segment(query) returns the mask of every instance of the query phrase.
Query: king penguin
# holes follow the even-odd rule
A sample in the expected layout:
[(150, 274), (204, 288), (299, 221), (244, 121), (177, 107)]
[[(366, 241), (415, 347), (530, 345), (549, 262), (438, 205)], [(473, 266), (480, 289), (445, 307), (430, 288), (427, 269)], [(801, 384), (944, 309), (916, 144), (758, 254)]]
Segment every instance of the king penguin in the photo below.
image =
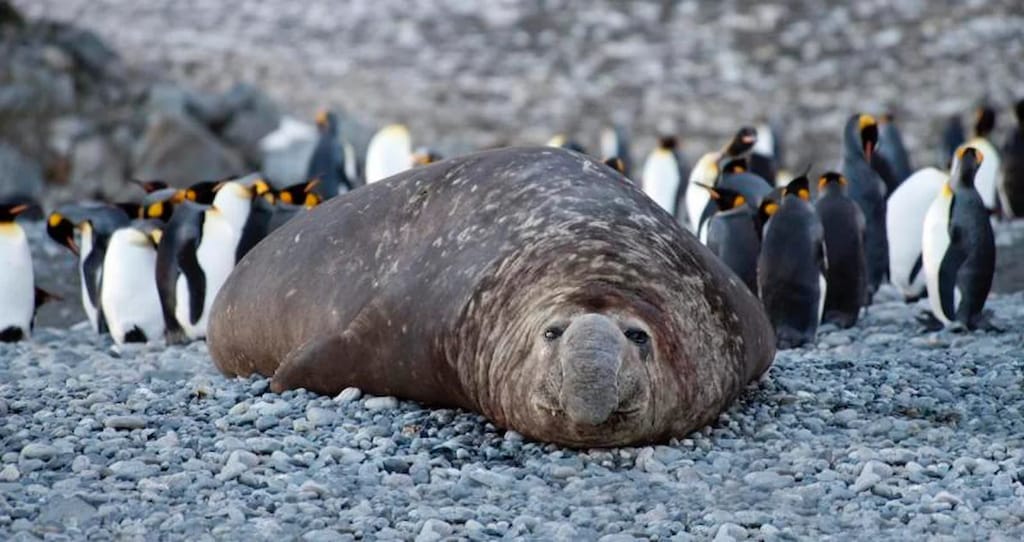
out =
[(886, 225), (889, 260), (889, 274), (892, 284), (900, 290), (907, 304), (926, 296), (926, 278), (923, 270), (922, 253), (922, 236), (925, 218), (929, 208), (949, 178), (949, 173), (930, 167), (916, 172), (906, 179), (887, 200)]
[(677, 205), (682, 187), (682, 175), (676, 147), (676, 138), (672, 136), (663, 136), (658, 139), (657, 147), (646, 157), (641, 175), (641, 188), (652, 200), (678, 220), (681, 210)]
[(876, 120), (868, 114), (853, 114), (848, 120), (844, 128), (840, 172), (848, 180), (848, 194), (860, 207), (865, 217), (865, 251), (868, 269), (868, 303), (886, 278), (889, 269), (886, 229), (886, 206), (885, 199), (886, 187), (880, 176), (870, 164), (878, 141), (878, 128)]
[(1011, 218), (1024, 217), (1024, 98), (1016, 103), (1015, 110), (1018, 125), (1011, 130), (1002, 149), (1003, 167), (1003, 176), (1000, 188), (1001, 203), (1005, 214)]
[(976, 111), (974, 134), (964, 145), (974, 148), (984, 156), (984, 160), (976, 174), (974, 181), (974, 186), (984, 203), (991, 216), (999, 211), (998, 188), (1001, 183), (1000, 177), (1002, 173), (1001, 157), (989, 138), (996, 122), (995, 111), (989, 107), (983, 106)]
[(413, 164), (411, 137), (409, 131), (403, 124), (393, 124), (384, 127), (377, 132), (370, 141), (366, 152), (365, 171), (366, 183), (373, 183), (411, 168)]
[(685, 210), (689, 221), (690, 231), (696, 233), (699, 229), (700, 219), (705, 216), (704, 212), (710, 202), (710, 194), (696, 183), (716, 186), (723, 166), (727, 163), (739, 158), (747, 158), (757, 140), (757, 133), (755, 129), (750, 127), (742, 127), (722, 150), (706, 153), (701, 157), (691, 171), (685, 187)]
[(29, 209), (29, 205), (22, 203), (13, 205), (5, 203), (0, 206), (0, 342), (16, 342), (30, 337), (36, 304), (32, 257), (27, 237), (22, 227), (14, 219)]
[[(48, 217), (47, 232), (53, 240), (69, 249), (79, 260), (79, 270), (83, 308), (94, 330), (98, 333), (103, 334), (108, 332), (108, 327), (100, 306), (100, 294), (102, 282), (102, 269), (109, 240), (114, 231), (130, 222), (130, 217), (119, 207), (105, 203), (85, 202), (80, 204), (68, 204), (60, 207)], [(80, 236), (80, 247), (75, 238), (76, 229)]]
[(757, 295), (757, 262), (760, 250), (760, 239), (755, 211), (746, 201), (745, 197), (738, 192), (723, 187), (713, 188), (706, 185), (702, 185), (710, 194), (718, 210), (710, 219), (707, 230), (706, 246), (742, 280), (754, 295)]
[(155, 281), (156, 271), (157, 246), (160, 240), (162, 223), (156, 220), (137, 220), (116, 230), (111, 236), (104, 261), (104, 278), (101, 290), (101, 306), (114, 341), (118, 344), (129, 342), (145, 342), (162, 337), (165, 328), (159, 295)]
[(309, 162), (306, 179), (318, 179), (317, 192), (325, 199), (332, 198), (338, 194), (352, 190), (355, 186), (352, 177), (352, 156), (346, 156), (345, 148), (341, 141), (337, 117), (332, 111), (322, 110), (317, 113), (316, 122), (319, 133), (319, 139)]
[(766, 224), (758, 260), (758, 285), (761, 298), (776, 334), (777, 346), (781, 349), (794, 348), (814, 341), (824, 305), (825, 276), (827, 263), (822, 226), (813, 206), (809, 202), (809, 182), (806, 176), (800, 176), (790, 182), (783, 190), (782, 202)]
[(826, 289), (822, 321), (845, 329), (854, 326), (866, 299), (866, 265), (863, 241), (865, 225), (864, 216), (858, 205), (847, 194), (847, 181), (838, 172), (828, 172), (820, 177), (818, 184), (818, 197), (815, 207), (823, 228), (825, 250), (827, 258)]
[(943, 325), (953, 327), (961, 326), (971, 330), (978, 328), (995, 329), (982, 312), (991, 287), (994, 273), (996, 252), (992, 227), (984, 202), (973, 185), (984, 159), (983, 153), (966, 144), (956, 152), (950, 178), (932, 204), (926, 217), (922, 241), (924, 270), (926, 274), (929, 302), (934, 319)]

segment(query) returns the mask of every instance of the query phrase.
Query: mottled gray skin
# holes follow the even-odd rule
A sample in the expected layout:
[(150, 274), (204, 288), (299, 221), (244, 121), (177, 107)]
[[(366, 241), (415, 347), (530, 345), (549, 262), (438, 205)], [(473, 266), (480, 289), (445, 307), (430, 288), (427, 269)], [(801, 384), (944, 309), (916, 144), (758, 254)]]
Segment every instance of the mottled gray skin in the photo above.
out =
[[(208, 339), (215, 364), (228, 375), (271, 375), (273, 391), (302, 387), (320, 393), (337, 393), (347, 386), (435, 405), (469, 409), (532, 438), (575, 447), (630, 445), (682, 436), (714, 420), (749, 382), (766, 371), (774, 356), (774, 336), (762, 308), (739, 279), (667, 214), (618, 173), (582, 154), (547, 147), (500, 149), (448, 160), (406, 172), (339, 197), (293, 219), (263, 241), (240, 262), (220, 292), (212, 310)], [(650, 338), (641, 344), (632, 339), (645, 334)]]

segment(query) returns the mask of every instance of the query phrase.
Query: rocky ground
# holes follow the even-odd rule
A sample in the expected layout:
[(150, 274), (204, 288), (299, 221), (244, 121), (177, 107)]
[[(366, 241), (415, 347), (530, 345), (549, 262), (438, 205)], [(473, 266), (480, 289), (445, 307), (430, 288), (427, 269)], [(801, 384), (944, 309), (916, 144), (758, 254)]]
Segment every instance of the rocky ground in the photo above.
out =
[(711, 427), (663, 446), (575, 451), (529, 442), (462, 411), (426, 409), (390, 398), (362, 397), (353, 389), (333, 398), (298, 392), (271, 394), (265, 379), (225, 379), (214, 371), (204, 344), (119, 348), (83, 329), (39, 329), (31, 342), (0, 346), (0, 538), (11, 540), (129, 538), (301, 540), (493, 539), (499, 537), (545, 540), (739, 540), (848, 539), (1021, 540), (1024, 532), (1024, 293), (994, 297), (990, 304), (1005, 333), (922, 334), (912, 322), (917, 307), (891, 302), (877, 304), (854, 330), (824, 330), (815, 347), (780, 353), (771, 371)]

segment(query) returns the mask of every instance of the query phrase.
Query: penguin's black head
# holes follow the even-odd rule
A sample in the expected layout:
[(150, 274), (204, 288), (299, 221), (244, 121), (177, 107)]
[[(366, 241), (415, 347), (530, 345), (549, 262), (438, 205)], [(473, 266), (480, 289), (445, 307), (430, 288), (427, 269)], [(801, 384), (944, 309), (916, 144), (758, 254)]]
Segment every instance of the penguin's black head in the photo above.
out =
[(738, 192), (724, 187), (713, 187), (698, 183), (699, 186), (708, 190), (712, 199), (716, 204), (719, 211), (727, 211), (746, 204), (746, 200), (744, 196)]
[(966, 187), (970, 187), (974, 185), (975, 176), (983, 161), (983, 155), (978, 149), (968, 146), (962, 146), (957, 150), (956, 155), (959, 169), (958, 180), (960, 185)]
[(425, 147), (419, 147), (413, 155), (413, 165), (416, 166), (429, 165), (442, 159), (442, 156), (435, 150)]
[(212, 204), (216, 190), (224, 181), (201, 181), (189, 186), (184, 193), (184, 198), (201, 204)]
[(152, 193), (156, 191), (168, 188), (169, 185), (165, 182), (160, 180), (156, 180), (144, 181), (136, 179), (132, 179), (131, 182), (139, 186), (148, 194)]
[(274, 205), (276, 199), (274, 190), (264, 178), (258, 177), (252, 182), (251, 186), (254, 197), (262, 198), (271, 205)]
[(746, 158), (734, 158), (725, 163), (722, 168), (722, 173), (725, 174), (744, 173), (748, 171), (748, 164)]
[(57, 243), (67, 248), (78, 257), (79, 249), (75, 241), (75, 225), (69, 220), (59, 213), (54, 212), (49, 215), (47, 222), (47, 234)]
[(724, 154), (731, 157), (744, 155), (752, 150), (757, 140), (757, 132), (755, 128), (748, 126), (744, 126), (737, 132), (726, 148)]
[(877, 122), (873, 116), (866, 114), (860, 114), (858, 117), (858, 123), (861, 147), (867, 162), (870, 163), (873, 155), (878, 143), (878, 127)]
[(986, 106), (982, 106), (976, 109), (974, 130), (977, 137), (986, 137), (991, 133), (995, 126), (996, 119), (995, 112), (991, 107)]
[(28, 203), (20, 202), (18, 203), (0, 204), (0, 223), (9, 223), (14, 221), (17, 216), (31, 209), (32, 205)]
[(658, 138), (658, 148), (666, 150), (673, 150), (677, 148), (678, 142), (677, 137), (673, 135), (663, 135)]
[(316, 125), (321, 132), (329, 132), (333, 133), (336, 129), (337, 125), (337, 120), (336, 116), (333, 112), (326, 109), (322, 109), (317, 112), (316, 119)]
[(808, 177), (805, 174), (797, 177), (791, 181), (782, 190), (783, 197), (791, 196), (795, 196), (805, 201), (810, 201), (810, 185)]
[(606, 159), (603, 163), (609, 167), (616, 171), (620, 174), (625, 175), (625, 167), (624, 163), (618, 156), (613, 156)]
[(819, 192), (843, 191), (847, 185), (847, 180), (841, 173), (830, 171), (824, 174), (819, 178), (818, 185)]
[(165, 222), (169, 221), (173, 213), (175, 207), (187, 199), (185, 190), (173, 188), (166, 188), (152, 192), (142, 199), (140, 213), (136, 215), (129, 215), (136, 218), (151, 219), (157, 219)]
[(762, 199), (762, 201), (758, 208), (757, 216), (758, 232), (760, 234), (764, 226), (775, 213), (778, 209), (779, 205), (774, 195), (769, 195)]

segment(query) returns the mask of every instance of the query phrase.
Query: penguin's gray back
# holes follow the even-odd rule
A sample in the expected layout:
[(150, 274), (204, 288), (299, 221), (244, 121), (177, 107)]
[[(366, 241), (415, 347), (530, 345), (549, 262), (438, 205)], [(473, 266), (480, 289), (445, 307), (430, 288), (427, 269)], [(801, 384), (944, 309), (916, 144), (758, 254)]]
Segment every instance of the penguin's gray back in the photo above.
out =
[(708, 228), (707, 245), (732, 271), (736, 273), (752, 292), (757, 296), (757, 262), (760, 250), (760, 239), (758, 234), (754, 211), (746, 204), (731, 210), (717, 213), (711, 219)]
[(826, 192), (817, 200), (815, 207), (822, 224), (827, 258), (827, 286), (824, 309), (827, 321), (832, 321), (845, 328), (851, 326), (856, 322), (860, 309), (866, 302), (866, 264), (863, 241), (865, 222), (863, 214), (858, 205), (845, 194), (834, 192)]
[(909, 177), (913, 171), (911, 167), (908, 155), (903, 142), (901, 134), (897, 126), (891, 122), (886, 122), (879, 125), (879, 142), (878, 153), (884, 157), (890, 168), (892, 173), (897, 180), (897, 184), (901, 183)]
[(884, 184), (877, 172), (864, 160), (863, 156), (850, 156), (848, 148), (842, 159), (841, 171), (848, 181), (848, 196), (858, 204), (864, 215), (865, 223), (865, 253), (867, 264), (869, 294), (873, 294), (884, 281), (888, 271), (888, 249), (886, 229), (886, 209), (884, 193)]

